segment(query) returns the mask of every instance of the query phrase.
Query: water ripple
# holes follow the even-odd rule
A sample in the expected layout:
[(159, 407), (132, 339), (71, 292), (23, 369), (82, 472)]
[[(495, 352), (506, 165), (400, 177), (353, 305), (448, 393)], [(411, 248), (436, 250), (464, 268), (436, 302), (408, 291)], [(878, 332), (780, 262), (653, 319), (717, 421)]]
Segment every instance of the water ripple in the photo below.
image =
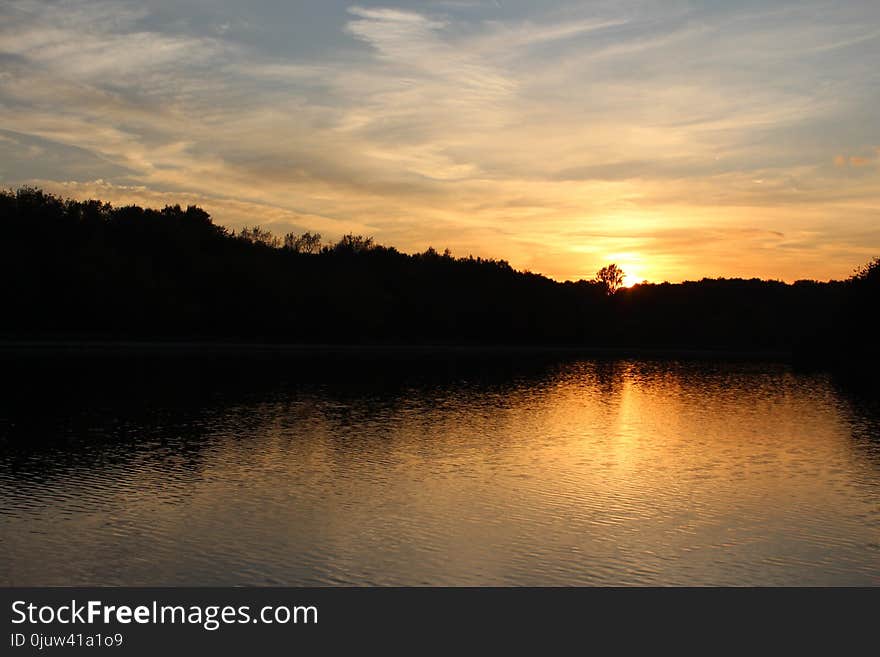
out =
[(0, 408), (0, 543), (6, 563), (0, 572), (4, 585), (124, 584), (129, 585), (335, 585), (798, 584), (877, 584), (880, 571), (880, 423), (876, 406), (844, 395), (827, 376), (797, 374), (775, 365), (587, 361), (550, 367), (529, 376), (453, 379), (377, 387), (296, 380), (255, 391), (213, 389), (208, 397), (158, 398), (140, 410), (120, 399), (74, 409), (49, 393), (40, 400), (40, 412), (4, 403)]

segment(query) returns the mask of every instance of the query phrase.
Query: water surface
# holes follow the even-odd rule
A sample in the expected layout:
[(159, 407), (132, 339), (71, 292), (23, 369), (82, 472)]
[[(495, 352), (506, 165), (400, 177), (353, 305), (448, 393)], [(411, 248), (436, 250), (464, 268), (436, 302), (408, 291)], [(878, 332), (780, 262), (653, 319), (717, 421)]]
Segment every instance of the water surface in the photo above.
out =
[(825, 374), (799, 374), (779, 364), (664, 360), (589, 360), (570, 362), (519, 358), (388, 358), (342, 354), (317, 358), (214, 359), (70, 357), (6, 362), (0, 427), (0, 585), (566, 585), (571, 584), (880, 585), (880, 410), (874, 397), (851, 392)]

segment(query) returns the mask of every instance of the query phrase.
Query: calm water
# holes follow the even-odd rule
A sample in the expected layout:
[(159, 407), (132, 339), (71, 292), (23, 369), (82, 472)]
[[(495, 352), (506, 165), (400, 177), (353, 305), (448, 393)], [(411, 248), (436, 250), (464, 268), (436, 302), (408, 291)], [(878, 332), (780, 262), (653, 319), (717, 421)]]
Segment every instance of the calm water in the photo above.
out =
[(0, 585), (122, 584), (127, 585), (336, 585), (797, 584), (880, 585), (880, 408), (872, 395), (853, 393), (824, 374), (798, 374), (774, 364), (643, 361), (522, 362), (520, 358), (446, 360), (339, 356), (310, 359), (224, 359), (116, 358), (13, 359), (6, 363), (0, 416)]

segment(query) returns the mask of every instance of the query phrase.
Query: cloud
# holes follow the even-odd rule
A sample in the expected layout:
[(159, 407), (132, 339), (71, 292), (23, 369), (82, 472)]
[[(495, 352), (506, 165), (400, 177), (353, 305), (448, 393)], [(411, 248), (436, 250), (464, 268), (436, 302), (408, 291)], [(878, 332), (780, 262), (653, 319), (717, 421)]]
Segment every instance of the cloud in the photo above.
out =
[(849, 167), (858, 168), (868, 167), (877, 163), (880, 159), (880, 149), (874, 149), (874, 151), (866, 155), (852, 155), (848, 156), (843, 154), (839, 154), (834, 157), (834, 163), (836, 167), (841, 168)]

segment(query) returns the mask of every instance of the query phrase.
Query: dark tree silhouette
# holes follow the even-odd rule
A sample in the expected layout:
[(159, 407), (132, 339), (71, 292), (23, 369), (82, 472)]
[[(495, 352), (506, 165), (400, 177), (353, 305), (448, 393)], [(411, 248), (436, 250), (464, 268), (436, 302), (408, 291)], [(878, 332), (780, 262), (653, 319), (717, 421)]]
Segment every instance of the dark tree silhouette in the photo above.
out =
[(242, 240), (272, 248), (278, 248), (281, 244), (280, 240), (268, 230), (264, 230), (259, 226), (255, 226), (250, 228), (243, 228), (237, 236)]
[(612, 263), (600, 269), (596, 275), (596, 281), (603, 285), (608, 295), (613, 295), (622, 287), (625, 274), (617, 265)]
[(861, 283), (866, 283), (876, 285), (880, 282), (880, 257), (875, 257), (868, 263), (857, 268), (854, 273), (852, 279)]
[(307, 231), (300, 235), (293, 233), (287, 233), (284, 238), (283, 245), (284, 248), (295, 253), (304, 254), (319, 254), (322, 248), (322, 237), (320, 233), (312, 233)]
[(367, 237), (360, 235), (354, 235), (350, 233), (343, 236), (332, 249), (338, 252), (352, 253), (353, 254), (369, 251), (376, 246), (372, 237)]

